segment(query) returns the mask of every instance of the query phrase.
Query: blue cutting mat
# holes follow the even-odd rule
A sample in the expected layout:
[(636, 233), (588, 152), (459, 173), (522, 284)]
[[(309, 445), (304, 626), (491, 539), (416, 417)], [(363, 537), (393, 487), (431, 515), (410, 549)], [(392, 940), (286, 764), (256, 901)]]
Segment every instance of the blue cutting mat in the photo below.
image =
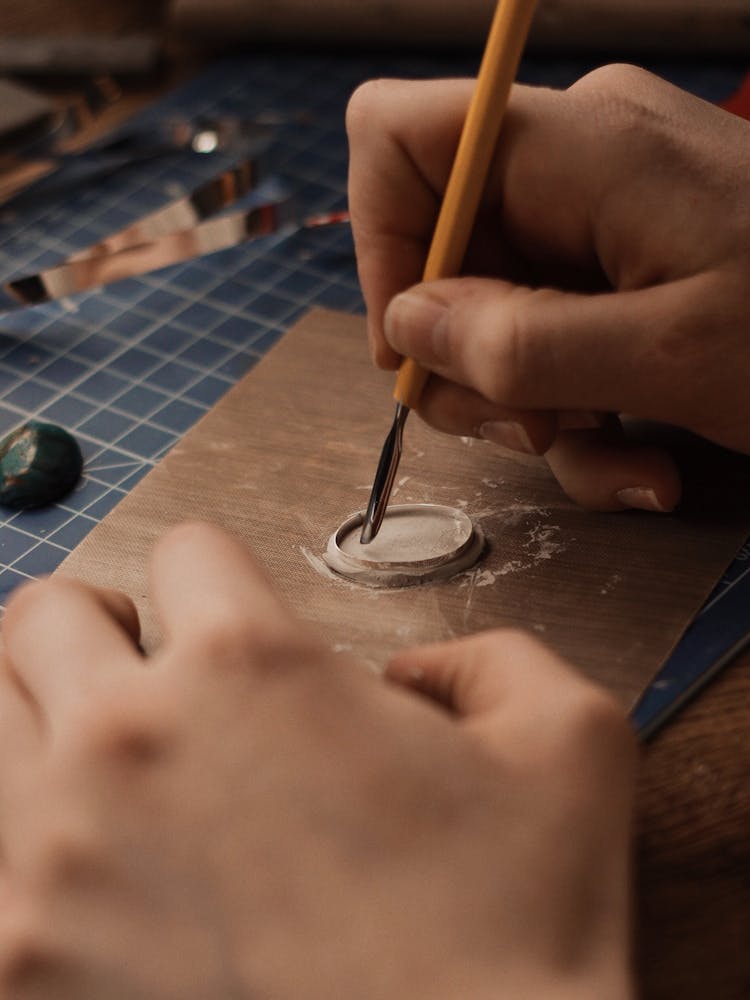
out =
[[(85, 473), (77, 490), (61, 504), (46, 510), (4, 514), (0, 519), (0, 606), (19, 582), (52, 571), (185, 432), (240, 378), (303, 312), (315, 304), (351, 311), (362, 311), (350, 234), (345, 226), (268, 238), (56, 303), (0, 315), (0, 435), (31, 417), (53, 421), (73, 431), (84, 451)], [(166, 115), (254, 115), (273, 111), (290, 119), (279, 130), (272, 150), (279, 171), (307, 213), (345, 208), (347, 146), (342, 122), (348, 96), (360, 80), (380, 75), (421, 77), (475, 73), (477, 60), (438, 59), (401, 53), (396, 58), (272, 53), (223, 61), (139, 116), (144, 124)], [(235, 161), (228, 157), (175, 154), (63, 191), (43, 185), (15, 211), (0, 211), (0, 279), (4, 280), (48, 266), (193, 188)], [(743, 72), (738, 67), (659, 65), (650, 67), (710, 100), (724, 99), (738, 87)], [(593, 65), (583, 60), (525, 60), (520, 76), (527, 82), (566, 86)]]

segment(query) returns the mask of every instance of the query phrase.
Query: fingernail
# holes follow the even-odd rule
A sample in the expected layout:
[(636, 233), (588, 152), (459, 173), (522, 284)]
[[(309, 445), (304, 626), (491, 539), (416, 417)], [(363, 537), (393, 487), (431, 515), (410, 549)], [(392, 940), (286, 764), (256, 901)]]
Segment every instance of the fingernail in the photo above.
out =
[(632, 487), (619, 490), (616, 494), (617, 499), (626, 507), (651, 511), (656, 512), (667, 512), (667, 509), (659, 501), (654, 490), (647, 487)]
[(402, 355), (416, 356), (421, 361), (446, 363), (449, 359), (447, 328), (448, 308), (425, 294), (410, 290), (396, 296), (387, 307), (384, 319), (384, 329), (386, 338), (390, 345)]
[(479, 428), (479, 436), (487, 440), (512, 450), (532, 454), (538, 454), (522, 424), (511, 421), (489, 421), (482, 424)]

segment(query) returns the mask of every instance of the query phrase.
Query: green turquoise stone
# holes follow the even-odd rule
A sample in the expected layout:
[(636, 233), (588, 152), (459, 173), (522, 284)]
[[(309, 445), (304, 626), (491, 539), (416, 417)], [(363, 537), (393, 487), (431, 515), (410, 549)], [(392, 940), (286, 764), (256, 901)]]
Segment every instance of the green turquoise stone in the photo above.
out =
[(32, 420), (13, 431), (0, 444), (0, 505), (17, 509), (43, 506), (60, 499), (70, 492), (77, 482), (82, 471), (83, 459), (77, 442), (67, 431), (55, 425)]

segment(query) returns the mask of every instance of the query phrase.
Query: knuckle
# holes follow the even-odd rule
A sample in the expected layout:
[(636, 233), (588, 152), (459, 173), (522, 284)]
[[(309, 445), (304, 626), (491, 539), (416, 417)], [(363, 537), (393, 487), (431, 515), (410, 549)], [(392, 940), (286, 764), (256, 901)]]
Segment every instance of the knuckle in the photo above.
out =
[[(230, 610), (214, 609), (210, 615), (204, 618), (192, 644), (194, 657), (214, 666), (226, 665), (230, 667), (247, 661), (256, 645), (261, 641), (262, 633), (259, 627), (252, 627), (249, 621)], [(263, 626), (263, 633), (268, 626)]]
[(153, 765), (162, 760), (172, 746), (174, 727), (171, 720), (172, 711), (157, 700), (150, 700), (147, 704), (131, 701), (106, 701), (98, 700), (80, 707), (70, 718), (67, 745), (74, 758), (132, 767)]
[(516, 651), (531, 645), (537, 645), (536, 640), (519, 628), (507, 627), (487, 630), (474, 636), (472, 640), (477, 655), (491, 661), (497, 659), (498, 650), (502, 650), (504, 658), (508, 656), (512, 657)]
[(501, 641), (506, 645), (511, 645), (514, 647), (524, 647), (543, 648), (543, 644), (523, 628), (514, 626), (493, 629), (485, 634), (487, 637), (492, 639), (496, 642)]
[(9, 599), (5, 612), (3, 624), (6, 630), (13, 627), (22, 619), (30, 615), (44, 614), (44, 609), (57, 604), (60, 594), (68, 590), (69, 584), (52, 578), (41, 578), (24, 584), (17, 588)]
[(270, 614), (264, 620), (250, 619), (230, 608), (216, 608), (209, 613), (191, 638), (190, 657), (193, 662), (201, 663), (212, 672), (241, 673), (262, 672), (267, 664), (275, 670), (310, 656), (312, 645), (305, 629), (301, 626), (293, 626), (285, 616)]
[[(546, 738), (540, 741), (552, 759), (569, 763), (595, 757), (607, 762), (621, 760), (626, 768), (635, 755), (636, 741), (632, 728), (621, 706), (609, 692), (572, 670), (539, 639), (520, 628), (510, 627), (490, 630), (475, 636), (471, 639), (475, 659), (483, 662), (513, 664), (518, 670), (546, 659), (556, 669), (546, 676), (543, 689), (537, 690), (535, 699), (545, 719)], [(562, 665), (566, 671), (560, 673)]]
[[(483, 351), (486, 360), (479, 369), (479, 390), (492, 402), (505, 406), (522, 406), (528, 402), (524, 393), (528, 388), (530, 373), (539, 369), (540, 351), (543, 347), (539, 342), (538, 331), (530, 320), (531, 296), (540, 299), (547, 294), (544, 290), (529, 292), (523, 289), (518, 289), (510, 293), (499, 314), (495, 312), (494, 316), (484, 324), (487, 331)], [(522, 295), (525, 301), (520, 301)]]
[(667, 85), (642, 68), (626, 64), (614, 64), (595, 69), (571, 87), (571, 91), (583, 98), (585, 116), (598, 132), (600, 149), (608, 145), (617, 156), (627, 152), (630, 162), (637, 153), (653, 157), (655, 136), (661, 136), (662, 140), (672, 131), (670, 102), (663, 99), (663, 90)]
[(694, 302), (692, 295), (687, 309), (678, 311), (667, 317), (660, 323), (644, 346), (644, 364), (649, 364), (657, 371), (668, 369), (676, 384), (681, 384), (681, 377), (689, 378), (696, 369), (710, 367), (716, 355), (716, 343), (703, 335), (704, 325), (701, 321), (705, 318), (705, 325), (711, 324), (713, 317), (706, 316), (700, 302)]
[(646, 361), (657, 371), (662, 369), (665, 365), (669, 367), (672, 376), (673, 366), (680, 367), (691, 364), (695, 359), (695, 346), (689, 333), (683, 324), (674, 321), (660, 326), (654, 333), (645, 347)]
[(17, 1000), (26, 995), (37, 995), (35, 989), (45, 984), (55, 983), (57, 987), (61, 986), (62, 973), (68, 966), (60, 954), (47, 942), (41, 918), (37, 916), (18, 917), (14, 914), (14, 927), (3, 934), (0, 943), (0, 997)]
[(154, 548), (155, 553), (168, 558), (171, 552), (184, 546), (191, 548), (213, 538), (221, 530), (211, 523), (193, 519), (180, 522), (172, 526), (158, 538)]
[(635, 736), (623, 710), (611, 695), (606, 691), (586, 682), (581, 685), (576, 695), (568, 699), (564, 710), (563, 739), (573, 756), (589, 758), (594, 757), (603, 762), (614, 763), (619, 760), (626, 767), (635, 759)]
[(103, 856), (97, 839), (91, 830), (87, 829), (80, 818), (65, 825), (59, 822), (56, 827), (46, 831), (43, 841), (37, 846), (32, 863), (32, 878), (37, 888), (48, 892), (87, 884), (96, 879), (102, 868)]
[(203, 635), (193, 647), (192, 657), (210, 673), (253, 678), (279, 678), (287, 675), (297, 667), (303, 665), (309, 666), (316, 657), (315, 647), (301, 629), (295, 631), (269, 623), (260, 629), (234, 623), (229, 630), (216, 628)]
[(474, 659), (491, 663), (512, 663), (531, 649), (537, 651), (545, 648), (542, 644), (527, 632), (518, 627), (509, 626), (487, 629), (465, 638), (461, 642), (466, 643), (472, 654)]
[(578, 91), (591, 92), (596, 95), (612, 93), (619, 98), (626, 94), (643, 90), (645, 85), (651, 86), (656, 78), (649, 72), (635, 65), (626, 63), (612, 63), (595, 68), (583, 76), (570, 87), (570, 91)]
[[(64, 613), (61, 608), (67, 607), (71, 600), (84, 600), (91, 599), (94, 592), (87, 584), (72, 578), (61, 576), (39, 578), (24, 584), (15, 591), (8, 602), (3, 620), (3, 630), (7, 633), (28, 619), (32, 619), (36, 625), (38, 619), (52, 619)], [(128, 599), (120, 595), (124, 601)]]
[(393, 87), (393, 81), (386, 79), (374, 79), (362, 83), (354, 90), (349, 99), (347, 106), (345, 120), (347, 133), (350, 138), (356, 140), (363, 136), (367, 137), (372, 130), (374, 121), (379, 115), (384, 98)]

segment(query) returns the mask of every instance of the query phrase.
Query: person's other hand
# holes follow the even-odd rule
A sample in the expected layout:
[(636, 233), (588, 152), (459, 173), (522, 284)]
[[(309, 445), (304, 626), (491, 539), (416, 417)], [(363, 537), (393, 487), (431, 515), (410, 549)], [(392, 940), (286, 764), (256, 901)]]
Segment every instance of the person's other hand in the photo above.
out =
[(166, 633), (162, 648), (148, 660), (138, 649), (138, 618), (128, 598), (60, 578), (28, 585), (11, 600), (3, 626), (5, 659), (0, 681), (0, 997), (16, 1000), (205, 1000), (209, 998), (477, 1000), (501, 997), (618, 998), (628, 996), (628, 860), (634, 762), (633, 738), (615, 703), (536, 643), (516, 633), (494, 633), (401, 655), (390, 665), (390, 684), (320, 647), (283, 609), (244, 548), (214, 527), (186, 524), (158, 544), (152, 566), (152, 593)]
[(621, 413), (681, 426), (730, 448), (750, 453), (750, 353), (746, 348), (750, 311), (750, 191), (750, 125), (633, 67), (612, 66), (594, 71), (564, 92), (515, 86), (464, 267), (467, 276), (418, 285), (473, 84), (468, 81), (404, 82), (379, 80), (359, 88), (349, 104), (350, 208), (373, 357), (381, 367), (396, 367), (400, 355), (413, 357), (432, 373), (418, 409), (437, 428), (457, 434), (481, 436), (516, 450), (544, 454), (567, 494), (587, 508), (610, 510), (632, 507), (670, 511), (680, 497), (680, 479), (672, 459), (656, 449), (630, 446), (623, 441), (618, 417)]

